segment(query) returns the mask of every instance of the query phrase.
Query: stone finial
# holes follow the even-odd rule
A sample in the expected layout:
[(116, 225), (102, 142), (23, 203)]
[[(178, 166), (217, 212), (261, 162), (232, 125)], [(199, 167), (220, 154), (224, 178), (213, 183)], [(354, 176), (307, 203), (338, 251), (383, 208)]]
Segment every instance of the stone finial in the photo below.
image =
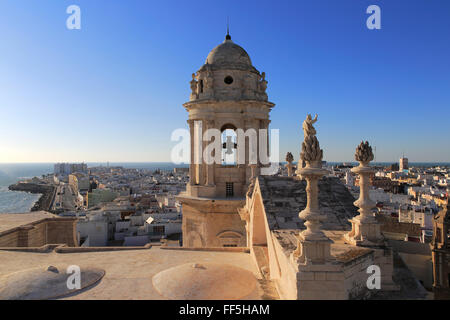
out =
[(286, 162), (291, 163), (294, 161), (294, 158), (291, 152), (287, 152), (286, 157)]
[(359, 215), (348, 221), (352, 224), (352, 231), (344, 235), (344, 239), (349, 243), (353, 245), (366, 246), (377, 246), (383, 244), (383, 238), (380, 229), (380, 225), (375, 218), (372, 212), (372, 210), (377, 204), (370, 199), (369, 189), (370, 177), (376, 171), (367, 164), (374, 159), (372, 149), (367, 141), (362, 143), (356, 148), (355, 159), (361, 164), (358, 166), (351, 169), (352, 172), (359, 175), (360, 179), (359, 185), (360, 187), (360, 196), (354, 203), (355, 206), (359, 208), (360, 215)]
[(285, 165), (287, 168), (288, 172), (288, 176), (292, 178), (293, 172), (294, 165), (292, 163), (294, 160), (294, 158), (291, 152), (287, 152), (286, 157), (287, 164)]
[(318, 263), (323, 264), (332, 260), (330, 248), (331, 241), (324, 233), (321, 229), (321, 224), (326, 218), (326, 214), (322, 213), (319, 206), (319, 193), (318, 180), (328, 172), (322, 168), (321, 160), (323, 156), (323, 152), (320, 148), (316, 135), (316, 131), (313, 125), (317, 120), (317, 114), (314, 119), (309, 114), (303, 123), (304, 139), (302, 146), (301, 159), (306, 162), (306, 167), (298, 168), (296, 174), (307, 181), (306, 191), (307, 195), (307, 201), (306, 208), (299, 213), (299, 218), (305, 221), (306, 230), (302, 231), (298, 237), (298, 244), (297, 248), (292, 255), (292, 259), (294, 259), (300, 264)]
[(372, 149), (367, 140), (364, 144), (363, 140), (358, 146), (356, 149), (355, 158), (356, 161), (363, 163), (368, 163), (374, 159), (374, 155), (372, 151)]
[(300, 156), (300, 158), (306, 162), (315, 162), (322, 161), (323, 157), (323, 151), (320, 147), (319, 142), (316, 136), (316, 131), (313, 125), (317, 120), (318, 116), (316, 113), (314, 120), (309, 113), (303, 123), (304, 139), (302, 146), (302, 150)]

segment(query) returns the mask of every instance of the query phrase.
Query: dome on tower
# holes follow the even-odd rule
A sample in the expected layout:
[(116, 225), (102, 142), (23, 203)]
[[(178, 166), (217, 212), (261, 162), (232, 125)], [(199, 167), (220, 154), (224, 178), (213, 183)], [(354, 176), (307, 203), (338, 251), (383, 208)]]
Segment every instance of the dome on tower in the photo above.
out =
[(192, 79), (190, 83), (191, 92), (190, 97), (190, 101), (199, 100), (222, 100), (258, 100), (267, 101), (268, 97), (266, 91), (268, 81), (266, 80), (264, 72), (260, 73), (252, 64), (251, 60), (247, 52), (243, 48), (232, 41), (230, 35), (227, 33), (225, 41), (210, 51), (204, 65), (199, 68), (197, 72), (192, 74)]
[(224, 42), (217, 46), (209, 53), (205, 62), (205, 65), (211, 65), (215, 69), (229, 69), (252, 70), (256, 70), (253, 66), (250, 58), (247, 52), (240, 46), (234, 43), (228, 34)]

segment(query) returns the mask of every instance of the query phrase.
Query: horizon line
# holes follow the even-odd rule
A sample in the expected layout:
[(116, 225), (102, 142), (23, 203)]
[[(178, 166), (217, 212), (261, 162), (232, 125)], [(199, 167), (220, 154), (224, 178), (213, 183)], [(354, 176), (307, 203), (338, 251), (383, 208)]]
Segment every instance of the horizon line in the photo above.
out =
[[(169, 161), (59, 161), (55, 162), (50, 161), (26, 162), (22, 161), (14, 162), (1, 162), (0, 160), (0, 164), (47, 164), (70, 163), (78, 163), (76, 164), (83, 163), (87, 164), (90, 163), (121, 163), (163, 163), (177, 165), (188, 165), (191, 163), (181, 163), (177, 164), (173, 162)], [(450, 163), (450, 159), (449, 161), (409, 161), (409, 164), (420, 163), (431, 163), (429, 164), (435, 163), (437, 164), (442, 163)], [(346, 163), (355, 163), (359, 161), (353, 160), (340, 161), (322, 160), (330, 163), (335, 163), (339, 162)], [(371, 163), (397, 163), (400, 161), (371, 161)], [(279, 163), (283, 163), (287, 161), (279, 161)], [(298, 163), (298, 161), (293, 161), (293, 163)]]

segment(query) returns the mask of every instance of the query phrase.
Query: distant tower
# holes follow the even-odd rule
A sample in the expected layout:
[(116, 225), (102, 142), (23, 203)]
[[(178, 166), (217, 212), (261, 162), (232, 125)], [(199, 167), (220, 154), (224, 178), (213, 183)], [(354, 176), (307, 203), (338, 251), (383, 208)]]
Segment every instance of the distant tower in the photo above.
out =
[[(226, 161), (229, 156), (237, 157), (238, 146), (236, 138), (236, 130), (241, 128), (245, 132), (249, 129), (255, 129), (257, 143), (259, 143), (258, 129), (269, 129), (269, 113), (274, 106), (268, 99), (266, 92), (267, 83), (264, 72), (260, 73), (252, 64), (249, 56), (245, 50), (231, 40), (231, 36), (227, 33), (225, 41), (210, 52), (204, 64), (196, 73), (192, 74), (190, 101), (182, 105), (188, 111), (191, 142), (191, 161), (189, 171), (190, 180), (184, 194), (180, 194), (178, 198), (182, 204), (183, 216), (182, 228), (183, 234), (183, 246), (194, 247), (246, 246), (246, 234), (244, 223), (240, 218), (237, 209), (244, 206), (246, 193), (253, 173), (258, 174), (258, 165), (249, 166), (249, 147), (245, 147), (245, 163), (239, 164), (235, 161)], [(200, 159), (196, 156), (199, 144), (195, 143), (195, 132), (202, 136), (209, 129), (216, 129), (221, 133), (222, 159), (221, 163), (206, 163), (204, 158)], [(202, 141), (201, 146), (203, 151), (211, 142)]]
[(409, 168), (408, 165), (408, 158), (407, 158), (403, 156), (404, 157), (400, 158), (399, 163), (399, 171), (407, 170)]

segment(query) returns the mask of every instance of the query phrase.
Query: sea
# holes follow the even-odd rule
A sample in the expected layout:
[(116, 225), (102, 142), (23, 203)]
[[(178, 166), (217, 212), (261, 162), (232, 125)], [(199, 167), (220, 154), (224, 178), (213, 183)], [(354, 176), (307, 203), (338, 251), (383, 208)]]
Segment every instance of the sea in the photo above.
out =
[[(0, 213), (20, 213), (29, 212), (41, 195), (17, 191), (12, 191), (8, 190), (8, 186), (22, 180), (53, 173), (54, 167), (54, 163), (0, 163)], [(168, 162), (139, 162), (109, 163), (87, 162), (88, 167), (101, 166), (121, 166), (125, 168), (133, 168), (140, 169), (169, 171), (176, 167), (189, 167), (185, 164), (178, 165)], [(425, 162), (421, 163), (410, 163), (409, 166), (420, 167), (445, 166), (450, 167), (450, 163), (434, 163)], [(372, 165), (387, 166), (394, 162), (380, 162), (374, 163)], [(342, 164), (342, 162), (328, 162), (327, 165), (333, 165)]]

